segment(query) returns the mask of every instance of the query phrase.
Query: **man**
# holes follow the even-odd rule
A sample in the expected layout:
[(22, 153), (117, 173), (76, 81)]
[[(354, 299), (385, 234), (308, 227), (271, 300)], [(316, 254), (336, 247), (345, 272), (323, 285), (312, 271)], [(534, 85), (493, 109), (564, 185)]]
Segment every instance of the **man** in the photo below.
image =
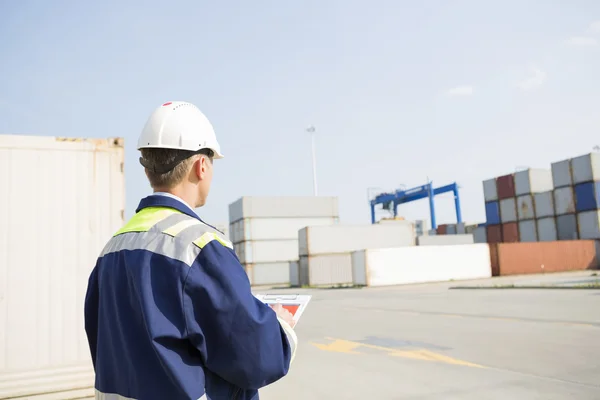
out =
[(213, 175), (213, 159), (223, 158), (211, 124), (198, 108), (187, 102), (168, 102), (157, 108), (150, 116), (139, 139), (140, 159), (154, 194), (141, 200), (134, 216), (110, 240), (102, 252), (90, 277), (85, 302), (85, 326), (96, 375), (96, 398), (110, 400), (175, 400), (220, 399), (258, 400), (258, 389), (285, 376), (294, 357), (297, 343), (291, 314), (281, 307), (273, 309), (257, 300), (251, 293), (249, 281), (230, 244), (219, 231), (203, 222), (192, 209), (205, 205)]

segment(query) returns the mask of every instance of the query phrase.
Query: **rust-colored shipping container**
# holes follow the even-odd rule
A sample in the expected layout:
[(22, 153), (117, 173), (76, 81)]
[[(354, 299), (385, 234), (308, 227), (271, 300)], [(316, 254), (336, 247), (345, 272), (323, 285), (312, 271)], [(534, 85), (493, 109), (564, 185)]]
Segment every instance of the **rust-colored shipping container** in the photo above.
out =
[(519, 242), (519, 227), (517, 222), (512, 222), (508, 223), (502, 224), (502, 238), (504, 243), (510, 243)]
[(596, 250), (596, 243), (592, 240), (576, 240), (572, 241), (535, 242), (521, 243), (510, 243), (490, 244), (490, 252), (492, 271), (492, 276), (498, 276), (526, 274), (534, 274), (548, 272), (559, 272), (598, 269), (600, 265)]
[(448, 225), (447, 224), (437, 225), (437, 230), (436, 230), (438, 235), (443, 235), (447, 234), (447, 229)]
[(498, 199), (500, 200), (509, 198), (516, 197), (515, 193), (515, 189), (514, 174), (498, 177), (496, 181), (497, 187)]
[(486, 228), (487, 238), (487, 242), (490, 243), (501, 243), (502, 241), (502, 230), (501, 225), (487, 225)]

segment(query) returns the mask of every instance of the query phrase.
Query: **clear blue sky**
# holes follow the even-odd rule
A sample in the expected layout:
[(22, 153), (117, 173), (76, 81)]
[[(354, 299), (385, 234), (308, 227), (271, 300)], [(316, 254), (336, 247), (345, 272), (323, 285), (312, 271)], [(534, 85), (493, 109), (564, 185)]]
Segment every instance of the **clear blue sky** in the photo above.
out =
[[(198, 105), (213, 123), (226, 158), (216, 162), (216, 174), (208, 205), (199, 211), (205, 220), (215, 223), (228, 221), (228, 204), (245, 195), (312, 195), (312, 182), (309, 135), (303, 130), (312, 123), (317, 127), (317, 162), (320, 194), (339, 196), (342, 223), (368, 223), (367, 188), (393, 189), (401, 185), (422, 185), (428, 176), (438, 185), (459, 181), (464, 217), (469, 223), (485, 220), (481, 180), (514, 171), (517, 166), (549, 167), (552, 162), (591, 151), (600, 141), (600, 22), (600, 3), (596, 0), (483, 1), (479, 0), (396, 1), (320, 0), (251, 2), (247, 1), (29, 1), (0, 1), (0, 133), (81, 137), (123, 136), (126, 143), (127, 216), (132, 215), (139, 199), (149, 192), (134, 144), (151, 110), (167, 100), (186, 100)], [(438, 223), (455, 221), (451, 198), (437, 198)], [(428, 218), (427, 202), (400, 207), (407, 218)]]

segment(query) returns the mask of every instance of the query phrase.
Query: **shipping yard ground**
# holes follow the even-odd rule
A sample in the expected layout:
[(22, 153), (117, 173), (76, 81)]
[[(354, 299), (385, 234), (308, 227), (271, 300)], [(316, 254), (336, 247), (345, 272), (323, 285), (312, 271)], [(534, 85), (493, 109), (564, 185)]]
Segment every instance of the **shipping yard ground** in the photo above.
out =
[[(479, 399), (600, 399), (600, 289), (523, 289), (451, 290), (458, 282), (397, 287), (358, 289), (294, 289), (260, 290), (271, 293), (311, 293), (313, 298), (296, 328), (300, 342), (297, 357), (288, 376), (261, 390), (261, 400), (350, 399)], [(490, 286), (500, 283), (518, 286), (597, 280), (592, 271), (586, 272), (523, 277), (507, 277), (465, 282), (460, 285)]]

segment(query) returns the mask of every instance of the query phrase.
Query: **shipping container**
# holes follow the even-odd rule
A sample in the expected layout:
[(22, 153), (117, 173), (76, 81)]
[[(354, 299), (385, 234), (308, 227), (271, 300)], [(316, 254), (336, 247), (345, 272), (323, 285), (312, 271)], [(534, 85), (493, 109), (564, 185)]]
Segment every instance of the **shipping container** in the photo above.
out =
[(489, 225), (487, 226), (486, 227), (486, 232), (487, 242), (490, 243), (498, 243), (502, 242), (502, 226), (500, 225)]
[(554, 198), (553, 191), (546, 191), (548, 192), (535, 193), (534, 196), (535, 213), (537, 218), (551, 217), (555, 215)]
[(300, 255), (309, 255), (343, 253), (349, 253), (353, 251), (368, 248), (399, 247), (404, 246), (412, 246), (416, 245), (416, 239), (413, 228), (410, 226), (391, 224), (382, 225), (378, 224), (370, 225), (339, 225), (320, 226), (316, 226), (304, 228), (299, 232), (299, 247)]
[(553, 185), (552, 174), (551, 170), (545, 169), (537, 169), (533, 168), (531, 169), (523, 170), (515, 173), (515, 190), (516, 196), (544, 192), (553, 190), (554, 186)]
[(338, 223), (338, 217), (316, 217), (310, 218), (248, 218), (240, 220), (232, 224), (234, 228), (232, 232), (232, 242), (237, 243), (248, 241), (277, 240), (292, 239), (297, 240), (299, 230), (307, 226), (331, 225)]
[(506, 199), (500, 200), (500, 219), (502, 223), (515, 222), (518, 220), (516, 198), (508, 198)]
[(455, 246), (431, 246), (427, 248), (413, 247), (360, 250), (352, 253), (352, 275), (354, 284), (362, 286), (383, 286), (431, 282), (455, 280), (478, 279), (491, 277), (491, 268), (489, 246), (485, 244), (464, 244)]
[(496, 201), (498, 201), (497, 185), (495, 177), (491, 179), (483, 181), (484, 199), (485, 202)]
[(575, 213), (576, 211), (575, 201), (573, 187), (568, 185), (567, 187), (563, 187), (554, 189), (554, 199), (555, 213), (557, 216), (562, 215)]
[(236, 253), (241, 263), (245, 264), (268, 263), (274, 262), (293, 261), (298, 259), (298, 239), (289, 239), (287, 240), (278, 240), (250, 241), (237, 243), (233, 245)]
[(542, 242), (543, 241), (554, 241), (558, 240), (558, 237), (555, 217), (548, 217), (544, 218), (541, 218), (537, 220), (538, 241)]
[(534, 202), (534, 198), (532, 194), (528, 194), (526, 195), (522, 195), (517, 198), (517, 208), (518, 220), (520, 221), (534, 219), (536, 218), (536, 208)]
[(600, 181), (600, 153), (590, 153), (571, 159), (571, 168), (574, 185), (587, 182), (596, 181)]
[(519, 242), (537, 242), (538, 240), (537, 225), (536, 220), (525, 220), (519, 222), (518, 226), (519, 234)]
[(83, 307), (89, 276), (104, 245), (124, 223), (125, 196), (123, 139), (84, 139), (7, 135), (0, 135), (0, 185), (3, 189), (0, 201), (0, 349), (0, 398), (36, 398), (45, 394), (68, 399), (72, 394), (93, 393), (94, 376), (87, 339), (83, 327)]
[(289, 270), (290, 282), (290, 286), (294, 287), (298, 287), (301, 285), (300, 276), (299, 265), (299, 261), (291, 261), (293, 262), (289, 262)]
[(290, 285), (290, 264), (296, 263), (293, 261), (291, 262), (274, 262), (264, 263), (246, 264), (245, 269), (251, 278), (252, 285), (258, 286), (263, 285)]
[(553, 180), (553, 185), (555, 189), (563, 187), (572, 186), (573, 182), (571, 170), (571, 159), (561, 161), (557, 162), (551, 164), (551, 168)]
[(516, 196), (514, 178), (514, 174), (510, 174), (504, 176), (498, 177), (496, 181), (497, 183), (497, 188), (498, 196), (499, 200), (511, 198)]
[(487, 224), (492, 225), (500, 224), (501, 223), (499, 202), (495, 201), (491, 201), (493, 202), (486, 202), (485, 204), (486, 220)]
[(600, 239), (600, 210), (594, 210), (592, 211), (588, 211), (577, 214), (578, 230), (580, 240), (581, 239)]
[(479, 226), (477, 227), (476, 227), (473, 233), (474, 241), (476, 243), (487, 243), (487, 234), (486, 227), (484, 226)]
[(579, 238), (578, 235), (577, 219), (575, 214), (569, 214), (556, 217), (557, 235), (558, 240), (575, 240)]
[(438, 225), (436, 231), (438, 235), (446, 235), (448, 230), (448, 225), (446, 224), (440, 224), (442, 225)]
[(474, 238), (472, 234), (458, 234), (454, 235), (450, 235), (428, 236), (421, 236), (417, 237), (417, 246), (429, 246), (452, 245), (456, 245), (471, 244), (475, 243)]
[(446, 235), (453, 235), (457, 234), (457, 225), (455, 224), (447, 224), (446, 227)]
[(506, 223), (502, 224), (502, 238), (504, 243), (518, 242), (519, 240), (519, 231), (518, 229), (519, 227), (518, 223), (514, 222), (509, 222), (511, 223)]
[(599, 209), (600, 201), (600, 182), (585, 182), (587, 183), (576, 184), (574, 188), (576, 208), (576, 212), (581, 212), (595, 210)]
[(495, 251), (490, 251), (492, 268), (498, 270), (500, 276), (511, 275), (547, 273), (593, 269), (597, 269), (599, 265), (596, 253), (596, 245), (594, 240), (576, 240), (574, 241), (563, 241), (528, 243), (506, 243), (493, 245), (489, 247), (496, 247)]
[(305, 256), (301, 256), (299, 260), (299, 268), (301, 285), (328, 287), (348, 285), (352, 285), (352, 263), (351, 252), (346, 253), (328, 254)]
[(338, 197), (310, 196), (290, 197), (278, 196), (276, 197), (243, 197), (234, 202), (229, 205), (229, 222), (235, 222), (242, 219), (249, 218), (275, 218), (279, 217), (283, 218), (296, 217), (339, 217), (338, 204)]

